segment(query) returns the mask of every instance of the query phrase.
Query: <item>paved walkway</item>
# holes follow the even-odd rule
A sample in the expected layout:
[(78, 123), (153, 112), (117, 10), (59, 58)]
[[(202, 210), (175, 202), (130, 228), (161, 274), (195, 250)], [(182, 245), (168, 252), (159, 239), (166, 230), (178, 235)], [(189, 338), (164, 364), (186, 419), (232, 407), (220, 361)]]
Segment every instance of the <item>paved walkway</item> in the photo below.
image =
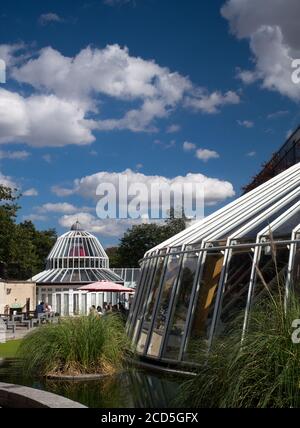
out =
[(26, 328), (18, 327), (14, 333), (11, 331), (10, 330), (5, 333), (5, 338), (4, 340), (5, 342), (11, 340), (16, 340), (24, 338), (27, 334), (31, 332), (35, 328), (29, 330)]

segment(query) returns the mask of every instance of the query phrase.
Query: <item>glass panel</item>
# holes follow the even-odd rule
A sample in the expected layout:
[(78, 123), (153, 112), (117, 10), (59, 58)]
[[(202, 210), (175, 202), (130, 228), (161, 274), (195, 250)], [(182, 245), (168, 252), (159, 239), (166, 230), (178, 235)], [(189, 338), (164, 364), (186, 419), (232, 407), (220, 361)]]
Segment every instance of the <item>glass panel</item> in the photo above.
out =
[(86, 315), (87, 313), (87, 296), (86, 294), (82, 294), (81, 297), (81, 311), (83, 315)]
[(273, 237), (279, 238), (280, 237), (289, 237), (290, 239), (291, 233), (291, 232), (294, 228), (300, 224), (300, 211), (298, 211), (295, 213), (280, 226), (276, 229), (273, 232)]
[(200, 279), (200, 286), (196, 304), (193, 313), (193, 317), (191, 329), (188, 341), (187, 350), (183, 359), (188, 360), (194, 360), (194, 348), (197, 343), (208, 340), (209, 336), (217, 291), (223, 264), (224, 257), (223, 253), (210, 251), (206, 256), (204, 263), (202, 276)]
[[(143, 291), (142, 289), (143, 294), (140, 301), (140, 305), (139, 309), (133, 338), (135, 339), (136, 335), (138, 334), (141, 322), (143, 322), (143, 324), (139, 339), (137, 345), (137, 352), (143, 352), (148, 331), (149, 327), (149, 323), (151, 319), (152, 315), (153, 306), (156, 299), (164, 262), (165, 257), (160, 257), (151, 260), (149, 270), (148, 268), (147, 276), (144, 282)], [(152, 276), (154, 268), (155, 270), (154, 276)], [(143, 319), (143, 314), (145, 314)], [(152, 284), (149, 282), (152, 281)]]
[(148, 292), (151, 285), (150, 283), (149, 285), (150, 280), (152, 277), (153, 270), (155, 266), (157, 259), (153, 259), (146, 262), (145, 273), (143, 273), (143, 280), (139, 286), (140, 287), (142, 287), (141, 291), (141, 296), (139, 301), (138, 304), (139, 305), (137, 311), (136, 321), (134, 324), (134, 328), (132, 338), (134, 344), (137, 339), (139, 339), (137, 337), (142, 320), (142, 319), (147, 302), (146, 301), (146, 297)]
[[(241, 314), (245, 310), (247, 302), (250, 279), (253, 261), (253, 252), (248, 249), (235, 249), (232, 253), (228, 268), (227, 280), (224, 288), (217, 326), (214, 334), (218, 336), (227, 334), (234, 324), (235, 329), (240, 328), (242, 333), (243, 322), (243, 318)], [(238, 316), (239, 323), (237, 326), (235, 321)]]
[(151, 337), (148, 348), (147, 355), (152, 356), (158, 356), (159, 354), (166, 323), (169, 306), (173, 290), (176, 285), (179, 273), (182, 257), (178, 255), (169, 255), (168, 258), (167, 267), (162, 286), (162, 292), (155, 320)]
[(282, 246), (276, 246), (274, 245), (272, 250), (271, 245), (267, 245), (262, 248), (261, 252), (262, 251), (258, 267), (260, 274), (257, 273), (256, 278), (256, 283), (254, 289), (254, 293), (252, 302), (254, 303), (257, 299), (265, 296), (267, 292), (266, 285), (271, 292), (276, 293), (279, 289), (284, 287), (286, 278), (288, 260), (289, 256), (289, 250), (286, 245)]
[(60, 314), (61, 314), (61, 294), (57, 294), (56, 297), (56, 312)]
[(79, 294), (73, 294), (73, 311), (74, 315), (79, 315)]
[(170, 322), (166, 345), (163, 356), (170, 359), (178, 359), (178, 355), (180, 350), (188, 312), (197, 266), (199, 255), (195, 253), (188, 253), (184, 255), (183, 263), (178, 284), (177, 294), (173, 306), (173, 311)]
[(65, 316), (69, 316), (69, 296), (68, 294), (64, 294), (64, 308), (63, 315)]
[(96, 306), (96, 293), (92, 293), (91, 296), (91, 304), (92, 306)]
[(48, 292), (48, 303), (51, 307), (52, 305), (52, 292)]

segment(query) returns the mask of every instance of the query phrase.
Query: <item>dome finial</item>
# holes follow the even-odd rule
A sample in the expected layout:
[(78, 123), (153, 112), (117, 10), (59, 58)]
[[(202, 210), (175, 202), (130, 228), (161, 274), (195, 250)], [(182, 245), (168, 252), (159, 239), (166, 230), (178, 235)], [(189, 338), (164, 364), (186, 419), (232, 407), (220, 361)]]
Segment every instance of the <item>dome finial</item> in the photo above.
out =
[(78, 220), (72, 225), (71, 230), (74, 231), (82, 231), (84, 230), (79, 221)]

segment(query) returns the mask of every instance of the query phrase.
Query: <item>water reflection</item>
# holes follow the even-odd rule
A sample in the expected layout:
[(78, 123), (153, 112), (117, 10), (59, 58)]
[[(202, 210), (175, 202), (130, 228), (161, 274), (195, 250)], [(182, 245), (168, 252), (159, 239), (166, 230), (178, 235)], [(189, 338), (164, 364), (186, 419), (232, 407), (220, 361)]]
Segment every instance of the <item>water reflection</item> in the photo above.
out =
[(40, 379), (31, 379), (21, 374), (20, 366), (16, 360), (6, 360), (0, 366), (0, 382), (15, 383), (43, 390), (61, 395), (92, 408), (163, 408), (174, 407), (174, 402), (178, 390), (179, 382), (173, 378), (162, 376), (144, 371), (130, 370), (119, 375), (92, 381), (63, 381)]

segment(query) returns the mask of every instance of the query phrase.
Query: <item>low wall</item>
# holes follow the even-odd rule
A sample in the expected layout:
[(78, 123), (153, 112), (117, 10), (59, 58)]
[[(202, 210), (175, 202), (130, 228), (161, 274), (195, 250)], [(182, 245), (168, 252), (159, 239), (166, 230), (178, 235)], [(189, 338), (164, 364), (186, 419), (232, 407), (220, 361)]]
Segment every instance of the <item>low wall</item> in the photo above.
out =
[(0, 381), (0, 407), (7, 408), (87, 408), (81, 404), (55, 394), (27, 387), (17, 385), (2, 383)]

